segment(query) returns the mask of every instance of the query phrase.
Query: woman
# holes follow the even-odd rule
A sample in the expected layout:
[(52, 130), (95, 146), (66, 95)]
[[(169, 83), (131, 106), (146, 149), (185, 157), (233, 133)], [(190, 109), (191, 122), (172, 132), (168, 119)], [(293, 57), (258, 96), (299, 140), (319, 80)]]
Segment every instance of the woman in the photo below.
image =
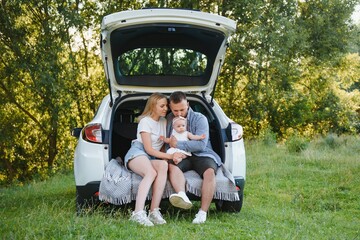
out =
[[(161, 215), (159, 207), (165, 187), (167, 178), (168, 164), (166, 160), (177, 160), (184, 156), (180, 153), (168, 154), (161, 151), (164, 143), (159, 137), (166, 135), (166, 121), (165, 117), (168, 109), (168, 103), (165, 95), (158, 93), (154, 93), (149, 97), (144, 110), (140, 117), (137, 132), (137, 139), (133, 141), (132, 145), (125, 157), (125, 166), (137, 174), (143, 177), (142, 181), (140, 182), (136, 198), (135, 208), (129, 220), (134, 221), (146, 226), (152, 226), (155, 224), (165, 224), (166, 222)], [(152, 199), (148, 217), (145, 210), (145, 201), (151, 187), (152, 187)]]

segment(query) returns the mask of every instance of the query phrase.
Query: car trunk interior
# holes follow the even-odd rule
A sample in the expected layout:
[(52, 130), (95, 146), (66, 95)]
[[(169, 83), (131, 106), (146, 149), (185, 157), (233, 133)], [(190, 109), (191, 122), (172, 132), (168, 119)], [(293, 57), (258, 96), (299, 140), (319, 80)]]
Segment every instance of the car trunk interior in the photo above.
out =
[[(127, 101), (119, 104), (116, 108), (113, 119), (110, 148), (111, 154), (111, 158), (121, 157), (123, 160), (125, 155), (129, 149), (132, 141), (136, 138), (137, 126), (137, 121), (145, 106), (147, 100), (136, 100), (132, 101)], [(210, 106), (208, 104), (204, 103), (202, 99), (198, 97), (194, 98), (190, 98), (188, 97), (191, 108), (196, 112), (200, 112), (206, 116), (209, 123), (209, 127), (211, 143), (213, 149), (221, 158), (224, 162), (224, 157), (225, 151), (223, 141), (223, 134), (217, 119), (215, 117), (214, 113), (210, 110)]]

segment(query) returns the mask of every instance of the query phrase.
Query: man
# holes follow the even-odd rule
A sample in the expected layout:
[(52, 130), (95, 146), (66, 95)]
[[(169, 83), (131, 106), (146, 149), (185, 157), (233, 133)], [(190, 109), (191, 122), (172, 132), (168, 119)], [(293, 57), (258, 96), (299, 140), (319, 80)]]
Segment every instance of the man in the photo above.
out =
[[(185, 193), (185, 178), (183, 172), (194, 170), (203, 178), (201, 193), (201, 206), (192, 223), (199, 224), (206, 222), (206, 215), (212, 201), (215, 189), (216, 183), (215, 177), (216, 171), (221, 164), (221, 158), (212, 150), (209, 138), (209, 125), (206, 117), (200, 113), (193, 111), (189, 106), (185, 93), (179, 91), (171, 94), (170, 97), (170, 106), (171, 112), (167, 117), (167, 136), (170, 137), (170, 141), (169, 146), (183, 150), (187, 152), (191, 152), (192, 156), (187, 157), (184, 155), (182, 159), (175, 159), (169, 166), (169, 179), (176, 193), (171, 195), (169, 199), (172, 205), (179, 208), (188, 209), (192, 207), (192, 204)], [(187, 126), (189, 132), (196, 135), (201, 135), (205, 134), (205, 138), (201, 140), (179, 141), (174, 137), (170, 135), (172, 131), (172, 119), (179, 116), (186, 118), (188, 123)]]

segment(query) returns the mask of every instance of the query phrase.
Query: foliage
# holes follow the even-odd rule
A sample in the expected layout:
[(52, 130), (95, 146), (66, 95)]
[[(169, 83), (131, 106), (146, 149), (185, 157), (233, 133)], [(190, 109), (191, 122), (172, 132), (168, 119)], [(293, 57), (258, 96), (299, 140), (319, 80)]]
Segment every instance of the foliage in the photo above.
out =
[(349, 19), (357, 0), (275, 1), (210, 1), (206, 0), (160, 1), (101, 1), (86, 0), (82, 1), (62, 0), (46, 1), (4, 0), (0, 6), (0, 126), (0, 183), (24, 182), (35, 177), (44, 178), (58, 171), (71, 168), (71, 158), (76, 142), (70, 135), (71, 128), (84, 125), (92, 118), (102, 97), (108, 92), (98, 48), (99, 27), (102, 17), (114, 12), (145, 7), (162, 7), (196, 9), (229, 17), (237, 21), (237, 31), (230, 44), (229, 52), (218, 81), (215, 97), (222, 106), (227, 115), (244, 126), (247, 136), (254, 138), (263, 134), (268, 129), (275, 134), (278, 141), (285, 139), (294, 132), (310, 137), (331, 132), (335, 133), (360, 132), (360, 87), (359, 26), (354, 26)]
[[(279, 139), (286, 138), (288, 132), (297, 131), (312, 136), (330, 131), (337, 132), (356, 132), (355, 126), (359, 121), (359, 115), (355, 112), (358, 107), (359, 89), (357, 84), (360, 71), (359, 64), (359, 55), (348, 54), (347, 46), (355, 44), (351, 37), (356, 35), (359, 40), (359, 32), (353, 30), (347, 21), (356, 1), (310, 1), (300, 2), (288, 1), (284, 2), (278, 1), (267, 2), (257, 1), (233, 1), (230, 6), (232, 17), (238, 21), (238, 31), (232, 42), (224, 69), (219, 79), (220, 83), (216, 95), (228, 115), (234, 120), (243, 124), (250, 135), (257, 136), (261, 133), (263, 129), (269, 128), (276, 133)], [(347, 81), (358, 87), (346, 90), (340, 85)], [(357, 59), (353, 62), (349, 62), (350, 56)], [(350, 71), (341, 71), (345, 65)], [(351, 95), (353, 100), (348, 101)]]
[(272, 146), (275, 147), (277, 142), (276, 134), (269, 129), (267, 128), (268, 129), (264, 129), (263, 133), (260, 133), (259, 137), (257, 139), (261, 141), (264, 144), (268, 146)]
[(145, 228), (129, 221), (130, 209), (119, 209), (103, 206), (78, 218), (75, 212), (75, 192), (73, 174), (57, 175), (45, 181), (28, 183), (24, 186), (14, 186), (0, 190), (0, 216), (0, 235), (4, 239), (131, 239), (253, 239), (357, 239), (359, 235), (360, 213), (359, 205), (360, 189), (360, 163), (358, 159), (360, 152), (360, 138), (352, 136), (342, 136), (336, 149), (319, 147), (325, 139), (320, 138), (310, 144), (306, 150), (300, 153), (289, 153), (283, 145), (267, 146), (257, 141), (246, 142), (248, 163), (244, 202), (244, 206), (239, 214), (217, 212), (213, 203), (206, 223), (202, 225), (195, 225), (191, 222), (200, 205), (194, 201), (194, 207), (188, 211), (179, 211), (171, 207), (162, 211), (167, 224), (150, 228)]
[[(71, 126), (82, 125), (91, 119), (105, 89), (101, 80), (100, 61), (94, 47), (90, 46), (91, 42), (86, 40), (84, 34), (87, 25), (95, 20), (91, 18), (82, 19), (81, 14), (92, 13), (91, 5), (80, 11), (79, 6), (75, 5), (68, 6), (63, 2), (16, 1), (12, 2), (4, 1), (1, 7), (1, 33), (2, 51), (0, 67), (1, 71), (1, 88), (2, 110), (1, 126), (9, 126), (1, 130), (6, 141), (2, 141), (1, 155), (2, 157), (0, 177), (10, 182), (14, 180), (24, 181), (31, 178), (35, 175), (44, 176), (71, 164), (68, 157), (64, 163), (58, 156), (70, 154), (67, 148), (74, 149), (74, 142), (69, 135)], [(82, 39), (82, 46), (74, 48), (74, 38)], [(76, 28), (79, 32), (71, 33)]]
[(292, 153), (298, 153), (303, 151), (306, 150), (309, 144), (309, 140), (305, 138), (300, 136), (297, 134), (293, 134), (293, 135), (289, 137), (286, 141), (285, 145), (288, 151)]

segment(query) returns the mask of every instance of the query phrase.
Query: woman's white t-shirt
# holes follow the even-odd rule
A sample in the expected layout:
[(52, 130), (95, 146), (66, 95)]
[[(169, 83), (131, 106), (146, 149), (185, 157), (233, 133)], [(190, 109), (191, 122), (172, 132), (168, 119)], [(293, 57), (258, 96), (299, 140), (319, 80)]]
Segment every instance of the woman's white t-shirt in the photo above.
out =
[(146, 116), (140, 120), (137, 130), (137, 141), (143, 143), (142, 140), (140, 133), (142, 132), (146, 132), (151, 134), (151, 138), (152, 148), (156, 150), (160, 150), (163, 145), (164, 142), (160, 140), (160, 136), (166, 136), (166, 119), (162, 117), (160, 117), (159, 121), (156, 121), (149, 116)]

